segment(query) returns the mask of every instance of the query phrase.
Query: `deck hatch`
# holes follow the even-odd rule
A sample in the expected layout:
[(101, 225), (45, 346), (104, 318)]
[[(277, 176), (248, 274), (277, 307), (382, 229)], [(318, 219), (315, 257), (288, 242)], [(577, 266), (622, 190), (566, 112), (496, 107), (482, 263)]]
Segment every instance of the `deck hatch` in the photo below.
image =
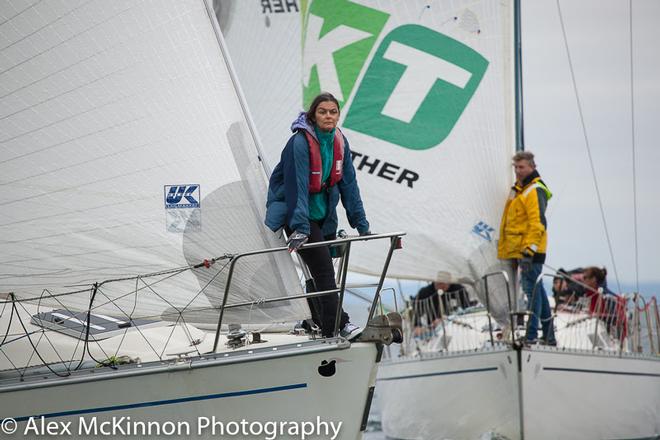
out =
[(32, 324), (68, 335), (78, 339), (84, 340), (86, 336), (89, 316), (89, 338), (95, 340), (100, 340), (112, 337), (126, 331), (126, 329), (138, 326), (142, 328), (156, 324), (163, 324), (159, 321), (143, 319), (131, 319), (124, 317), (116, 317), (107, 315), (82, 312), (75, 313), (64, 309), (58, 309), (36, 314), (31, 317)]

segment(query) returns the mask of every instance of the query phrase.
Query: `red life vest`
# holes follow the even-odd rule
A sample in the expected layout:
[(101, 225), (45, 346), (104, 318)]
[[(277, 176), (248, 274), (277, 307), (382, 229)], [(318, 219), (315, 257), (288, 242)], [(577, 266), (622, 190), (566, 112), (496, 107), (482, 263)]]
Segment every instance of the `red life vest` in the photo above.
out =
[(344, 138), (338, 127), (335, 131), (333, 146), (333, 166), (329, 178), (327, 182), (322, 182), (323, 169), (319, 143), (315, 137), (310, 134), (307, 130), (304, 130), (305, 135), (308, 142), (310, 155), (310, 166), (309, 189), (309, 193), (317, 193), (326, 188), (334, 185), (341, 180), (343, 171), (344, 149)]

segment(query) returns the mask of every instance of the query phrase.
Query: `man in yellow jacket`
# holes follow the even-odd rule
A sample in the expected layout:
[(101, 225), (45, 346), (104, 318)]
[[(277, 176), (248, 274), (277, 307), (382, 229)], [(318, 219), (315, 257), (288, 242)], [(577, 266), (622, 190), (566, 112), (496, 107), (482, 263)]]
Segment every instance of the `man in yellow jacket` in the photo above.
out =
[(537, 279), (541, 273), (545, 261), (547, 242), (547, 224), (545, 214), (547, 203), (552, 195), (537, 171), (533, 153), (524, 150), (513, 156), (513, 165), (515, 170), (516, 180), (505, 206), (500, 227), (500, 237), (498, 245), (498, 257), (511, 263), (514, 269), (521, 268), (521, 283), (528, 302), (528, 307), (532, 314), (528, 322), (526, 338), (528, 344), (537, 343), (538, 323), (540, 317), (544, 342), (549, 345), (556, 345), (550, 305), (542, 281), (536, 284)]

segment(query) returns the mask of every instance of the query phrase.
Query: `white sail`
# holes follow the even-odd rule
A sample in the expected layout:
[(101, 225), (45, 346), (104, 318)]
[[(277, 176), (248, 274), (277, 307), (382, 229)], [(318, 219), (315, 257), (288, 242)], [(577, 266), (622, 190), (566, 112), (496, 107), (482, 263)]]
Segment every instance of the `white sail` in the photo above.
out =
[[(228, 271), (226, 258), (206, 267), (172, 273), (174, 269), (192, 266), (213, 258), (283, 244), (264, 227), (265, 175), (221, 47), (222, 41), (215, 19), (203, 1), (123, 1), (94, 1), (39, 2), (32, 5), (3, 2), (0, 6), (1, 35), (0, 66), (0, 223), (0, 292), (23, 298), (41, 298), (42, 303), (87, 310), (93, 283), (100, 283), (93, 307), (96, 312), (114, 315), (161, 316), (177, 320), (181, 310), (192, 312), (188, 318), (216, 322)], [(295, 270), (289, 256), (271, 254), (238, 262), (227, 304), (301, 292)], [(284, 322), (309, 314), (304, 300), (282, 304), (227, 310), (225, 322)], [(81, 289), (81, 295), (52, 296)], [(138, 279), (130, 277), (158, 273)]]
[(281, 151), (290, 134), (290, 121), (302, 108), (301, 67), (302, 58), (301, 35), (300, 0), (276, 2), (257, 2), (237, 0), (214, 0), (214, 8), (239, 79), (260, 138), (267, 167), (272, 170), (279, 160)]
[[(495, 254), (500, 217), (512, 180), (510, 159), (515, 149), (515, 117), (513, 35), (513, 3), (488, 1), (386, 2), (364, 0), (333, 2), (301, 2), (302, 40), (301, 83), (304, 108), (319, 91), (331, 91), (342, 103), (341, 127), (350, 142), (365, 209), (374, 231), (405, 230), (408, 234), (388, 273), (391, 277), (433, 280), (439, 271), (449, 272), (455, 281), (472, 282), (500, 267)], [(283, 37), (264, 25), (267, 12), (255, 5), (235, 7), (227, 21), (229, 35), (249, 32), (231, 25), (231, 20), (256, 24), (251, 27), (252, 38), (229, 39), (229, 49), (239, 69), (253, 72), (244, 76), (246, 87), (256, 89), (263, 77), (254, 74), (255, 53), (270, 53), (267, 71), (278, 72), (297, 60), (294, 56), (273, 57), (272, 53), (283, 54)], [(269, 133), (282, 137), (264, 142), (267, 159), (276, 161), (287, 137), (292, 103), (300, 98), (295, 92), (279, 99), (281, 111), (271, 111), (264, 103), (273, 95), (290, 89), (291, 80), (276, 82), (272, 89), (260, 88), (260, 95), (247, 98), (257, 125), (266, 120)], [(352, 255), (351, 270), (369, 274), (377, 274), (384, 250), (376, 244)], [(499, 320), (507, 319), (506, 295), (493, 295), (489, 300), (494, 313)], [(490, 283), (501, 291), (503, 287), (501, 280)], [(287, 14), (272, 14), (276, 20)]]

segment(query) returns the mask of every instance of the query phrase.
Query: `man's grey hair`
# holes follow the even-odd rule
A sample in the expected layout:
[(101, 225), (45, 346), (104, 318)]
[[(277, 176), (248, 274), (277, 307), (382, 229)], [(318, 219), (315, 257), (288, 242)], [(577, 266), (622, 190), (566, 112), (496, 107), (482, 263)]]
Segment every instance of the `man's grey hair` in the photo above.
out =
[(514, 155), (512, 159), (514, 163), (522, 160), (526, 160), (532, 167), (536, 167), (536, 165), (534, 159), (534, 155), (532, 152), (528, 151), (520, 151)]

